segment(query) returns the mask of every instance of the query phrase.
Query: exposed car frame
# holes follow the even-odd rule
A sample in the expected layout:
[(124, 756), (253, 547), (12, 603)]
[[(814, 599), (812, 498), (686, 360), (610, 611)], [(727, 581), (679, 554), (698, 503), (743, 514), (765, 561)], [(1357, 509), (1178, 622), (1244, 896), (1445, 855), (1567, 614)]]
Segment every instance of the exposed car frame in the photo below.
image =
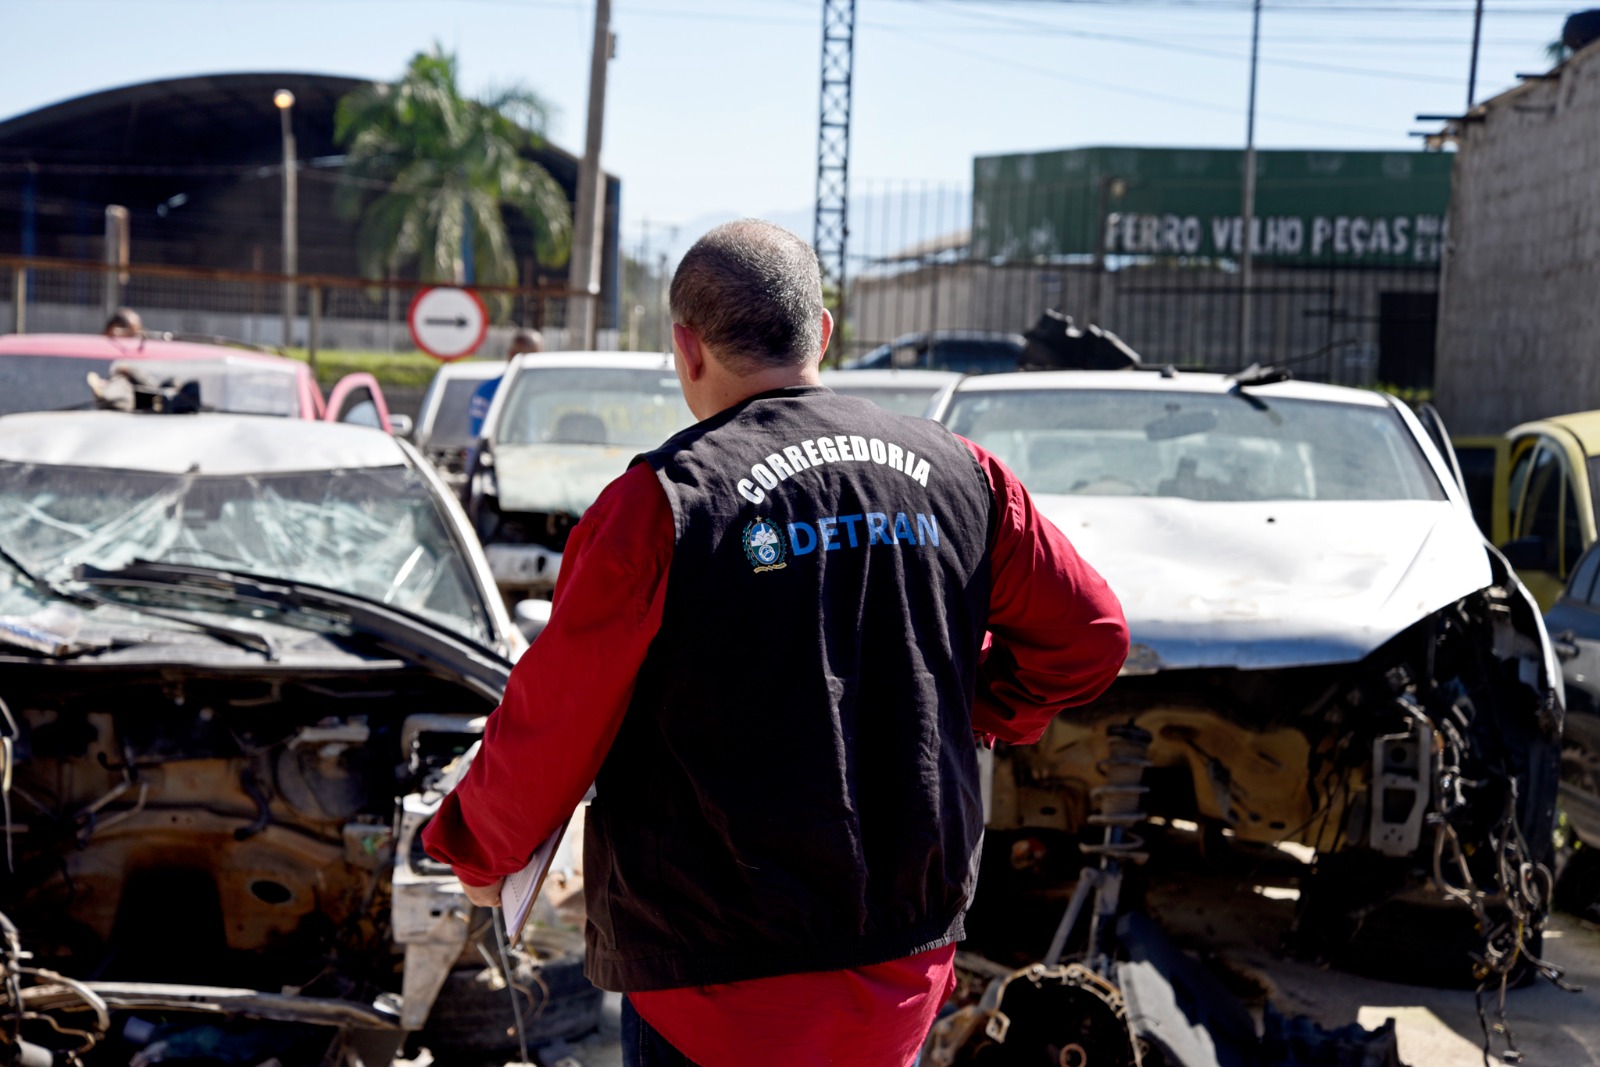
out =
[[(40, 472), (94, 468), (96, 455), (115, 469), (228, 474), (258, 470), (293, 473), (316, 461), (344, 470), (404, 468), (421, 479), (482, 606), (488, 629), (480, 640), (379, 600), (305, 583), (206, 568), (133, 563), (124, 574), (82, 567), (64, 589), (89, 611), (106, 607), (104, 590), (121, 587), (152, 597), (168, 589), (202, 589), (209, 602), (238, 605), (235, 611), (188, 616), (153, 644), (127, 644), (74, 641), (52, 653), (0, 644), (0, 736), (4, 790), (78, 815), (75, 830), (33, 812), (17, 858), (55, 855), (52, 834), (77, 841), (60, 868), (83, 885), (117, 886), (116, 914), (53, 898), (54, 868), (23, 868), (0, 884), (27, 949), (57, 956), (73, 923), (98, 931), (82, 945), (101, 944), (106, 929), (169, 939), (164, 953), (116, 963), (113, 975), (29, 986), (23, 1000), (32, 1011), (82, 1009), (86, 992), (119, 1018), (157, 1019), (172, 1032), (238, 1019), (311, 1026), (329, 1035), (331, 1062), (385, 1064), (429, 1019), (436, 999), (456, 968), (477, 958), (469, 942), (473, 909), (452, 873), (423, 855), (417, 835), (467, 761), (525, 643), (506, 612), (470, 525), (448, 488), (413, 445), (375, 430), (226, 415), (163, 416), (95, 412), (0, 417), (0, 462)], [(258, 958), (269, 975), (285, 967), (301, 975), (306, 992), (244, 987), (241, 981), (182, 981), (185, 953), (217, 932), (200, 917), (182, 930), (141, 932), (130, 907), (162, 907), (134, 886), (163, 884), (165, 863), (176, 873), (170, 893), (214, 880), (229, 953), (241, 954), (226, 974), (247, 977)], [(156, 627), (173, 616), (136, 598), (127, 608)], [(276, 643), (211, 639), (248, 633), (252, 615)], [(297, 937), (326, 947), (327, 958), (295, 956)], [(316, 637), (286, 642), (301, 611)], [(51, 581), (8, 566), (7, 583)], [(365, 933), (323, 931), (339, 915)], [(126, 1030), (101, 1035), (128, 1055)], [(94, 725), (92, 734), (61, 735), (62, 724)], [(228, 440), (246, 450), (229, 460), (219, 455)]]
[[(1435, 503), (1206, 502), (1097, 495), (1051, 496), (1030, 485), (1038, 508), (1059, 524), (1124, 599), (1133, 646), (1121, 677), (1102, 698), (1056, 718), (1037, 747), (996, 749), (985, 793), (993, 848), (1021, 839), (1024, 853), (1054, 833), (1078, 838), (1103, 815), (1117, 729), (1139, 728), (1148, 794), (1142, 812), (1200, 824), (1213, 834), (1264, 844), (1297, 843), (1318, 853), (1302, 885), (1300, 930), (1312, 950), (1365, 970), (1386, 950), (1420, 979), (1458, 982), (1482, 959), (1488, 973), (1503, 973), (1534, 956), (1548, 900), (1539, 890), (1524, 897), (1486, 857), (1508, 840), (1531, 869), (1548, 869), (1564, 696), (1559, 667), (1535, 601), (1497, 550), (1483, 541), (1453, 471), (1413, 412), (1391, 396), (1310, 384), (1198, 374), (1070, 371), (966, 378), (937, 400), (933, 414), (949, 424), (959, 398), (986, 393), (1059, 392), (1065, 405), (1075, 390), (1108, 390), (1171, 396), (1233, 397), (1269, 408), (1275, 400), (1342, 404), (1395, 419), (1436, 485)], [(1370, 536), (1342, 565), (1340, 522), (1361, 524)], [(1383, 549), (1385, 515), (1408, 518), (1410, 532)], [(1433, 947), (1429, 954), (1393, 950), (1407, 935)], [(1298, 571), (1289, 531), (1305, 545)]]

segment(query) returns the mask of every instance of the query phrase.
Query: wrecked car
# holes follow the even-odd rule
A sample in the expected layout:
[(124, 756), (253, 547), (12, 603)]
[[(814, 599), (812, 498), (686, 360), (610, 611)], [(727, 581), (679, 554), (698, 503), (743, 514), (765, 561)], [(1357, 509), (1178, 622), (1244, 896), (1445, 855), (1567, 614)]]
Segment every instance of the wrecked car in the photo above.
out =
[(0, 417), (0, 794), (6, 817), (6, 873), (0, 877), (0, 1062), (22, 1062), (34, 1047), (81, 1055), (84, 1063), (387, 1063), (411, 1035), (437, 1024), (502, 1015), (499, 1032), (483, 1029), (505, 1049), (512, 1005), (504, 981), (551, 996), (558, 983), (516, 977), (538, 962), (519, 952), (498, 986), (480, 981), (489, 913), (472, 909), (451, 872), (423, 856), (417, 837), (498, 701), (523, 641), (509, 621), (462, 511), (415, 449), (374, 429), (233, 415), (147, 415), (95, 412)]
[(403, 435), (410, 430), (409, 417), (390, 414), (381, 386), (370, 373), (350, 373), (336, 382), (326, 401), (308, 364), (258, 346), (212, 338), (174, 339), (170, 334), (127, 337), (68, 334), (13, 334), (0, 336), (0, 415), (28, 412), (76, 410), (94, 408), (97, 397), (86, 384), (86, 378), (137, 380), (141, 388), (189, 386), (194, 392), (194, 407), (207, 411), (276, 416), (373, 426)]
[[(1164, 372), (1050, 372), (965, 378), (937, 401), (936, 418), (1001, 457), (1121, 598), (1131, 630), (1132, 650), (1121, 676), (1100, 700), (1057, 717), (1036, 746), (995, 748), (984, 781), (990, 863), (1078, 874), (1082, 855), (1144, 858), (1136, 827), (1142, 820), (1195, 825), (1208, 847), (1294, 844), (1315, 855), (1299, 877), (1295, 940), (1304, 953), (1393, 979), (1468, 985), (1508, 980), (1537, 965), (1547, 908), (1563, 714), (1562, 678), (1535, 602), (1478, 530), (1464, 495), (1412, 412), (1384, 394), (1288, 381), (1282, 372), (1225, 376)], [(1107, 826), (1129, 836), (1102, 843)]]
[(483, 423), (479, 447), (468, 475), (467, 507), (501, 591), (511, 603), (529, 597), (548, 598), (553, 592), (568, 534), (608, 482), (622, 474), (633, 457), (656, 446), (695, 421), (685, 404), (670, 356), (639, 353), (542, 353), (519, 356), (509, 363)]

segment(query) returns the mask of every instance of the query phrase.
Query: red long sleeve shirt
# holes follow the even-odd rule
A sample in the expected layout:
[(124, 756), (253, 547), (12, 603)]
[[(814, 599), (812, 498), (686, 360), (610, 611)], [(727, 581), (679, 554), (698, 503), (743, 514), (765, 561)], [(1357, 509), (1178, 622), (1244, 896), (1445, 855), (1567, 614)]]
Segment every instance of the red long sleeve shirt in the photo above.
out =
[[(531, 850), (577, 807), (606, 757), (631, 700), (634, 679), (660, 626), (674, 542), (671, 508), (651, 468), (641, 463), (610, 484), (573, 530), (564, 555), (550, 623), (513, 671), (502, 704), (489, 719), (479, 756), (424, 832), (424, 846), (469, 885), (486, 885), (523, 867)], [(1093, 700), (1113, 681), (1127, 652), (1128, 636), (1120, 605), (1102, 579), (1042, 514), (1012, 472), (984, 449), (966, 442), (990, 481), (999, 518), (991, 554), (990, 643), (986, 645), (972, 717), (974, 730), (1013, 743), (1034, 743), (1057, 711)], [(880, 1067), (911, 1062), (942, 1001), (954, 986), (952, 945), (906, 959), (853, 970), (790, 975), (724, 985), (628, 994), (641, 1016), (700, 1067), (744, 1067), (756, 1049), (767, 1067)]]

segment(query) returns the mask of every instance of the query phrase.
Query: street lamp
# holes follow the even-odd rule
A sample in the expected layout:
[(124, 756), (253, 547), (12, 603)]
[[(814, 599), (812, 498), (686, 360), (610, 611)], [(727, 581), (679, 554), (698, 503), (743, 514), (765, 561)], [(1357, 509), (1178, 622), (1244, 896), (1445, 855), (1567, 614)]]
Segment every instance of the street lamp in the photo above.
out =
[(273, 94), (273, 104), (280, 111), (283, 159), (283, 181), (282, 238), (283, 250), (282, 273), (288, 277), (283, 286), (283, 346), (291, 346), (295, 304), (295, 283), (293, 279), (297, 273), (297, 195), (296, 150), (291, 118), (291, 113), (295, 100), (294, 94), (286, 89), (278, 89)]

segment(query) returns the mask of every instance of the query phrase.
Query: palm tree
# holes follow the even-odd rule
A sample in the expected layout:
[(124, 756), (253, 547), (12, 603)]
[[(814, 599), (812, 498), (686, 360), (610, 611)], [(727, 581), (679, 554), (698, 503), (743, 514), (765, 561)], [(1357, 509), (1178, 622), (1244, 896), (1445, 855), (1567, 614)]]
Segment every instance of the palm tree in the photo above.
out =
[(571, 213), (565, 192), (541, 166), (523, 157), (522, 150), (540, 144), (550, 110), (538, 96), (518, 86), (477, 101), (464, 97), (458, 86), (458, 59), (435, 45), (433, 51), (416, 55), (398, 83), (368, 85), (343, 97), (336, 111), (335, 139), (348, 150), (337, 206), (348, 218), (359, 218), (358, 255), (363, 273), (374, 278), (390, 275), (415, 261), (421, 281), (451, 283), (517, 284), (517, 263), (502, 211), (509, 206), (533, 225), (538, 262), (555, 268), (563, 265), (570, 251)]

